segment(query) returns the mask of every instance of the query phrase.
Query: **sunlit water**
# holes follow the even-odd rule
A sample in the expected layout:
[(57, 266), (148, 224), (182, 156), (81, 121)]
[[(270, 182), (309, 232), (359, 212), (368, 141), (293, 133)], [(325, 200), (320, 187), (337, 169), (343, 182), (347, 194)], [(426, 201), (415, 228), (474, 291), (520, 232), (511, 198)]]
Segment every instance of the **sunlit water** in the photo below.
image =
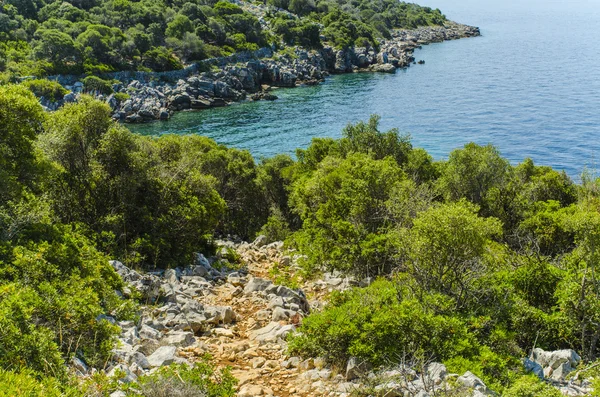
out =
[(563, 169), (575, 178), (585, 167), (596, 168), (600, 152), (600, 0), (549, 1), (535, 0), (421, 0), (421, 4), (440, 8), (450, 19), (481, 27), (482, 37), (429, 45), (415, 52), (415, 57), (426, 61), (425, 65), (414, 65), (395, 74), (356, 74), (333, 76), (320, 86), (277, 90), (278, 101), (247, 102), (213, 110), (177, 113), (170, 121), (131, 126), (132, 130), (143, 134), (192, 133), (206, 135), (221, 143), (249, 150), (257, 157), (293, 152), (298, 147), (306, 147), (313, 137), (339, 137), (346, 123), (367, 119), (373, 113), (381, 114), (383, 130), (394, 127), (411, 134), (414, 146), (425, 147), (436, 159), (447, 158), (450, 151), (471, 141), (481, 144), (491, 143), (499, 147), (503, 155), (515, 163), (529, 156), (537, 163)]

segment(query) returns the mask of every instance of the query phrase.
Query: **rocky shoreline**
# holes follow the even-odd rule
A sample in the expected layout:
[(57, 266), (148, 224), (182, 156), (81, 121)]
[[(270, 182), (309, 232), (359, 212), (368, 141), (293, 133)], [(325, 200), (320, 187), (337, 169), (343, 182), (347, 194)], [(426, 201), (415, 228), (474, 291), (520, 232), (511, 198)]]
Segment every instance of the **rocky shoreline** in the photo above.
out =
[[(126, 295), (134, 290), (149, 304), (142, 309), (139, 321), (117, 321), (107, 316), (102, 317), (122, 328), (118, 346), (104, 371), (121, 384), (133, 383), (138, 377), (152, 373), (161, 367), (175, 363), (190, 364), (210, 353), (218, 367), (229, 367), (239, 382), (237, 395), (241, 397), (267, 396), (276, 397), (299, 396), (304, 397), (329, 396), (348, 397), (357, 392), (362, 395), (426, 397), (445, 394), (478, 397), (496, 395), (479, 377), (468, 371), (463, 374), (451, 374), (442, 363), (430, 362), (417, 366), (400, 363), (376, 369), (352, 357), (344, 368), (330, 368), (323, 358), (302, 358), (288, 355), (286, 335), (301, 329), (302, 319), (311, 312), (321, 310), (331, 292), (368, 284), (370, 280), (358, 280), (338, 274), (326, 274), (314, 280), (299, 280), (297, 287), (279, 286), (273, 278), (273, 266), (279, 266), (294, 269), (301, 256), (294, 252), (285, 251), (281, 242), (267, 244), (263, 235), (252, 243), (225, 241), (218, 241), (220, 255), (208, 258), (198, 253), (194, 264), (185, 268), (170, 269), (159, 273), (139, 273), (116, 261), (110, 263), (129, 286)], [(528, 358), (523, 359), (524, 368), (568, 396), (584, 396), (591, 391), (589, 379), (579, 379), (579, 374), (568, 376), (580, 364), (581, 358), (573, 350), (545, 351), (535, 348)], [(98, 371), (75, 358), (72, 366), (78, 375), (85, 378)], [(239, 259), (238, 264), (228, 264), (226, 259), (233, 250)], [(110, 397), (124, 397), (125, 393), (117, 390)]]
[[(480, 35), (480, 28), (449, 22), (444, 26), (394, 31), (391, 39), (381, 41), (379, 50), (358, 47), (347, 50), (336, 50), (329, 46), (317, 51), (308, 51), (297, 46), (275, 54), (269, 49), (261, 49), (255, 53), (210, 60), (189, 66), (186, 70), (156, 74), (144, 73), (119, 73), (109, 76), (121, 82), (112, 86), (115, 93), (107, 97), (96, 95), (110, 105), (115, 120), (130, 123), (141, 123), (156, 120), (168, 120), (174, 112), (191, 109), (196, 110), (225, 106), (234, 102), (246, 100), (273, 100), (278, 98), (271, 92), (271, 87), (292, 87), (318, 84), (331, 74), (359, 72), (379, 72), (394, 73), (397, 68), (404, 68), (415, 62), (413, 55), (415, 49), (427, 44), (476, 36)], [(58, 81), (71, 91), (62, 101), (52, 103), (42, 98), (42, 104), (50, 110), (54, 110), (66, 103), (76, 101), (79, 94), (83, 92), (83, 83), (64, 76), (54, 76)]]

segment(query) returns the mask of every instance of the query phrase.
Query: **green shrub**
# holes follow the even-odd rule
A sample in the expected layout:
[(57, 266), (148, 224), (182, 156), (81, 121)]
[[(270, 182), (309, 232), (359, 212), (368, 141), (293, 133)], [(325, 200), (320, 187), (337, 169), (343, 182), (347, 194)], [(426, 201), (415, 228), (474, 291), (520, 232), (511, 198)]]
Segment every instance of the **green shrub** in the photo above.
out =
[(95, 76), (88, 76), (82, 80), (84, 86), (84, 90), (88, 92), (97, 92), (104, 95), (109, 95), (113, 93), (112, 82), (100, 78)]
[(532, 375), (528, 375), (520, 378), (510, 387), (503, 392), (502, 397), (560, 397), (564, 395), (557, 389), (548, 384), (541, 381), (536, 377)]
[[(294, 183), (290, 199), (293, 207), (303, 222), (303, 227), (295, 234), (294, 238), (299, 248), (309, 256), (309, 265), (347, 271), (362, 275), (376, 275), (388, 272), (393, 264), (395, 252), (393, 247), (395, 236), (389, 229), (393, 217), (387, 204), (393, 195), (404, 188), (403, 182), (404, 178), (403, 172), (394, 160), (389, 157), (382, 160), (375, 160), (366, 154), (354, 153), (344, 159), (329, 157), (322, 161), (317, 170), (310, 177), (302, 178)], [(372, 213), (379, 213), (379, 217), (373, 217)]]
[[(203, 361), (198, 361), (191, 367), (185, 364), (163, 367), (152, 374), (140, 377), (136, 385), (131, 386), (134, 390), (138, 390), (143, 395), (147, 397), (167, 397), (171, 396), (192, 397), (196, 396), (217, 397), (232, 397), (236, 395), (235, 386), (237, 381), (230, 373), (228, 368), (217, 372), (207, 357)], [(138, 394), (132, 393), (132, 397)]]
[(118, 92), (114, 94), (115, 99), (120, 103), (121, 103), (129, 99), (130, 97), (130, 95), (126, 93), (120, 92)]
[(299, 333), (293, 335), (289, 341), (290, 353), (315, 357), (320, 356), (342, 367), (352, 355), (378, 365), (409, 359), (430, 358), (436, 360), (443, 360), (458, 356), (468, 357), (477, 352), (477, 344), (467, 330), (466, 326), (457, 316), (439, 314), (447, 309), (447, 303), (443, 297), (438, 295), (418, 297), (412, 294), (408, 284), (384, 280), (378, 280), (365, 289), (356, 288), (333, 296), (329, 305), (321, 312), (312, 314), (304, 319)]
[(291, 234), (291, 232), (288, 224), (281, 214), (274, 210), (274, 215), (272, 215), (268, 218), (267, 223), (265, 223), (257, 234), (266, 236), (267, 241), (271, 242), (278, 241), (283, 241), (287, 239)]
[(69, 91), (62, 87), (58, 82), (44, 79), (36, 79), (34, 80), (28, 80), (22, 83), (26, 87), (34, 93), (38, 97), (43, 97), (53, 102), (61, 100)]
[(143, 55), (143, 59), (142, 64), (147, 67), (155, 71), (160, 72), (183, 69), (182, 63), (178, 59), (173, 56), (172, 52), (164, 47), (155, 47), (148, 51)]
[[(110, 110), (106, 104), (84, 96), (78, 103), (68, 105), (53, 113), (46, 125), (46, 132), (40, 139), (40, 145), (50, 160), (58, 164), (51, 178), (54, 182), (48, 188), (56, 214), (66, 222), (75, 221), (85, 223), (93, 236), (101, 236), (98, 241), (103, 250), (131, 265), (160, 266), (190, 264), (194, 251), (211, 250), (210, 237), (224, 211), (225, 203), (216, 189), (216, 180), (202, 167), (211, 156), (193, 141), (211, 142), (203, 138), (164, 136), (157, 140), (136, 136), (124, 127), (110, 121)], [(248, 172), (249, 179), (253, 178), (250, 170), (243, 169), (239, 172)], [(236, 198), (245, 196), (235, 193)], [(223, 154), (230, 153), (223, 148)], [(226, 168), (218, 171), (226, 172)]]
[(0, 397), (63, 397), (68, 396), (73, 397), (83, 395), (76, 389), (68, 386), (63, 382), (55, 378), (48, 377), (40, 380), (34, 373), (28, 371), (18, 372), (20, 373), (0, 369)]
[(521, 376), (523, 371), (521, 362), (519, 358), (499, 354), (493, 351), (487, 346), (482, 346), (479, 350), (477, 354), (469, 358), (456, 356), (444, 362), (449, 372), (462, 374), (469, 371), (481, 378), (488, 387), (497, 392), (503, 392), (505, 388), (510, 385)]

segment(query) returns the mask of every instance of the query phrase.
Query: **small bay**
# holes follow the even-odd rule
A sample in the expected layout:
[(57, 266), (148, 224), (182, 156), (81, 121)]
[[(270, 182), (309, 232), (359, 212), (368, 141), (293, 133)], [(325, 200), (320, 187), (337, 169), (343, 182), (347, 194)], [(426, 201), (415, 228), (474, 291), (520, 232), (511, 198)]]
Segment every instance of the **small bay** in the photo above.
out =
[(499, 148), (503, 155), (515, 163), (531, 156), (537, 164), (550, 165), (576, 178), (585, 167), (596, 169), (600, 151), (600, 0), (549, 1), (533, 0), (492, 0), (483, 2), (474, 0), (423, 0), (420, 4), (440, 8), (450, 19), (481, 27), (482, 37), (429, 45), (415, 52), (415, 58), (425, 60), (425, 65), (414, 65), (393, 75), (363, 73), (331, 76), (323, 85), (276, 90), (277, 101), (245, 102), (206, 111), (176, 113), (170, 121), (128, 126), (135, 132), (150, 135), (169, 133), (195, 133), (208, 136), (221, 143), (249, 150), (257, 157), (293, 152), (298, 147), (305, 148), (313, 137), (339, 137), (346, 123), (366, 120), (373, 112), (382, 116), (381, 129), (397, 128), (404, 133), (410, 133), (414, 146), (426, 148), (436, 160), (446, 158), (450, 151), (471, 141), (481, 144), (491, 143)]

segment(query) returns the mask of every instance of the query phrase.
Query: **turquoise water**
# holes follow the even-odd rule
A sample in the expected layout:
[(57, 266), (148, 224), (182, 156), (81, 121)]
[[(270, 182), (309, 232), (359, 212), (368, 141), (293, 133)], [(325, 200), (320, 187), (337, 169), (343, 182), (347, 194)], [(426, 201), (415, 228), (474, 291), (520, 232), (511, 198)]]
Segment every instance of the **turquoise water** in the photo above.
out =
[(334, 76), (319, 86), (277, 90), (278, 101), (246, 102), (215, 110), (179, 113), (168, 121), (130, 127), (141, 134), (196, 133), (208, 136), (221, 143), (250, 150), (256, 157), (293, 152), (298, 147), (306, 147), (313, 137), (339, 137), (346, 123), (367, 119), (372, 112), (381, 115), (383, 129), (395, 127), (412, 135), (413, 145), (425, 148), (437, 159), (446, 158), (450, 151), (471, 141), (481, 144), (491, 143), (499, 147), (503, 155), (515, 163), (529, 156), (537, 163), (560, 168), (576, 178), (584, 167), (597, 168), (600, 152), (600, 0), (547, 1), (535, 0), (420, 0), (421, 4), (440, 8), (450, 19), (481, 27), (482, 37), (429, 45), (415, 52), (415, 57), (426, 61), (425, 65), (414, 65), (393, 75), (381, 74), (358, 74)]

